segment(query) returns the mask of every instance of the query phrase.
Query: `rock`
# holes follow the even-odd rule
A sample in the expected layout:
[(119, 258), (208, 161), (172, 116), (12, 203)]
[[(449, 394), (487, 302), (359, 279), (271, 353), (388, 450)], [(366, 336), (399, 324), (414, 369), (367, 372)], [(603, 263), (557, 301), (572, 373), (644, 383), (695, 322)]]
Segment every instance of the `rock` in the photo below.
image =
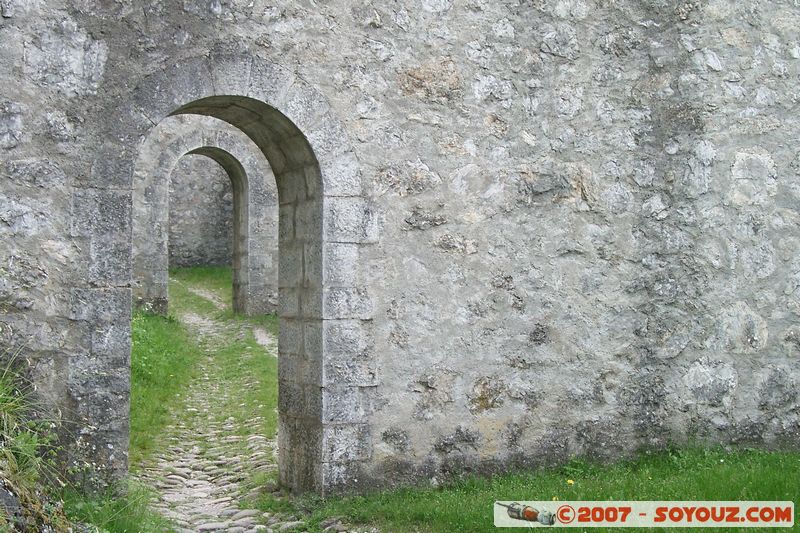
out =
[(9, 149), (16, 147), (21, 142), (23, 135), (23, 122), (22, 117), (23, 113), (23, 109), (21, 105), (14, 102), (6, 101), (0, 103), (0, 148)]
[(277, 531), (281, 532), (290, 531), (290, 530), (304, 526), (306, 524), (302, 521), (292, 521), (281, 524)]
[(26, 49), (24, 71), (41, 85), (52, 85), (68, 97), (82, 96), (95, 94), (104, 75), (108, 49), (105, 42), (96, 40), (82, 29), (75, 20), (65, 14), (60, 20), (39, 32)]
[(228, 522), (210, 522), (201, 525), (197, 527), (197, 532), (216, 531), (221, 530), (227, 528), (229, 524)]

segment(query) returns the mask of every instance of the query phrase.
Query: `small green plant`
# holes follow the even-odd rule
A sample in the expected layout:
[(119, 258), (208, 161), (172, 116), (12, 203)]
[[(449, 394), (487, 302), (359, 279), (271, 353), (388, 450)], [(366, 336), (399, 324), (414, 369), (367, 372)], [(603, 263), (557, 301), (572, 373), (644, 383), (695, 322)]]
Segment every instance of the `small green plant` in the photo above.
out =
[(121, 533), (136, 533), (151, 532), (166, 533), (174, 531), (173, 525), (166, 519), (149, 509), (149, 505), (155, 496), (153, 491), (129, 481), (121, 497), (119, 488), (89, 498), (81, 492), (71, 489), (64, 490), (60, 495), (63, 499), (65, 512), (71, 519), (95, 526), (100, 532)]
[(55, 461), (58, 452), (54, 431), (58, 426), (58, 421), (48, 419), (32, 400), (33, 387), (22, 375), (19, 354), (4, 352), (0, 358), (2, 365), (0, 372), (0, 487), (11, 494), (18, 500), (23, 517), (4, 516), (0, 508), (0, 531), (38, 531), (46, 529), (59, 533), (70, 530), (71, 522), (79, 521), (87, 525), (87, 531), (118, 533), (163, 532), (172, 531), (169, 522), (146, 508), (153, 495), (138, 487), (112, 488), (102, 496), (83, 493), (60, 474)]
[[(54, 462), (56, 450), (53, 445), (54, 439), (51, 429), (56, 425), (43, 417), (31, 400), (32, 386), (22, 375), (19, 369), (21, 365), (20, 350), (13, 351), (5, 350), (0, 356), (2, 367), (0, 371), (0, 482), (4, 490), (14, 495), (18, 500), (27, 524), (34, 524), (38, 527), (48, 526), (56, 531), (65, 531), (69, 524), (59, 505), (50, 498), (47, 489), (57, 482), (58, 477)], [(13, 518), (0, 515), (0, 527), (13, 532)]]

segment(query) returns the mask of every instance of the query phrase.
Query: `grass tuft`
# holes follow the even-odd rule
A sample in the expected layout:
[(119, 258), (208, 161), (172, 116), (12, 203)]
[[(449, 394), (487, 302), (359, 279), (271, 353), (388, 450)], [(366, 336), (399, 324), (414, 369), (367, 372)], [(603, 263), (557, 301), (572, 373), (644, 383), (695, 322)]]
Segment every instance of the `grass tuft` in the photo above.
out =
[(170, 521), (150, 510), (148, 506), (155, 496), (152, 491), (142, 486), (129, 482), (124, 492), (125, 496), (120, 497), (117, 491), (110, 491), (105, 494), (88, 498), (76, 490), (66, 490), (62, 492), (65, 512), (69, 515), (72, 520), (92, 525), (102, 532), (118, 533), (171, 532), (175, 530)]
[(180, 393), (196, 374), (196, 365), (201, 352), (192, 341), (183, 325), (173, 318), (136, 312), (132, 320), (131, 393), (131, 411), (130, 418), (131, 428), (130, 457), (132, 466), (138, 464), (155, 449), (159, 436), (169, 421), (170, 412), (176, 408)]

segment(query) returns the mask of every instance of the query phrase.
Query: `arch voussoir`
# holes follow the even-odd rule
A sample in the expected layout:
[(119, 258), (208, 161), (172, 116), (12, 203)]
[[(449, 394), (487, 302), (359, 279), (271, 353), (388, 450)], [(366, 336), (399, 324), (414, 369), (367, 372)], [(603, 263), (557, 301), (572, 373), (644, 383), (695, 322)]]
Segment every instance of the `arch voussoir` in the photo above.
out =
[(253, 57), (250, 65), (249, 78), (245, 93), (230, 93), (234, 94), (243, 94), (252, 99), (266, 103), (276, 109), (283, 109), (285, 101), (291, 90), (296, 90), (295, 85), (304, 86), (293, 73), (284, 67), (257, 57)]
[(207, 57), (194, 57), (169, 66), (165, 69), (157, 72), (144, 79), (135, 92), (134, 102), (145, 116), (155, 124), (189, 101), (197, 100), (214, 93), (212, 73)]
[(319, 164), (322, 178), (323, 194), (330, 197), (341, 196), (363, 196), (362, 181), (362, 177), (360, 167), (360, 163), (353, 151), (348, 150), (322, 159)]

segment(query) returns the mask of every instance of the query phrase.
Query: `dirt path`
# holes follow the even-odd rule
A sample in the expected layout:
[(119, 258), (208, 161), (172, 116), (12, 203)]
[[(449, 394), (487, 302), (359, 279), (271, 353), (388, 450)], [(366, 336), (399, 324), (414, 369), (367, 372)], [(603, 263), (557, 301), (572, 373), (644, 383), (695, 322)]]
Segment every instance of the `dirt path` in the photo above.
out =
[[(156, 510), (176, 523), (180, 532), (226, 531), (232, 533), (302, 531), (303, 522), (290, 517), (272, 515), (243, 507), (254, 494), (242, 483), (255, 473), (273, 471), (277, 468), (276, 441), (259, 433), (261, 419), (257, 416), (249, 418), (243, 427), (232, 418), (221, 419), (218, 409), (234, 400), (237, 392), (259, 385), (250, 377), (226, 377), (215, 360), (215, 351), (225, 346), (229, 339), (248, 334), (249, 324), (242, 322), (224, 321), (194, 312), (187, 312), (177, 316), (196, 337), (206, 355), (201, 360), (199, 377), (191, 383), (185, 394), (182, 408), (172, 413), (173, 421), (164, 437), (164, 450), (140, 468), (136, 477), (161, 495), (154, 505)], [(257, 341), (277, 358), (277, 340), (266, 329), (258, 328)], [(191, 291), (217, 304), (222, 300), (215, 295), (206, 296), (203, 289)]]
[(221, 310), (225, 310), (227, 306), (222, 299), (214, 292), (210, 290), (200, 287), (188, 286), (188, 290), (192, 293), (205, 299), (211, 302), (217, 309)]

